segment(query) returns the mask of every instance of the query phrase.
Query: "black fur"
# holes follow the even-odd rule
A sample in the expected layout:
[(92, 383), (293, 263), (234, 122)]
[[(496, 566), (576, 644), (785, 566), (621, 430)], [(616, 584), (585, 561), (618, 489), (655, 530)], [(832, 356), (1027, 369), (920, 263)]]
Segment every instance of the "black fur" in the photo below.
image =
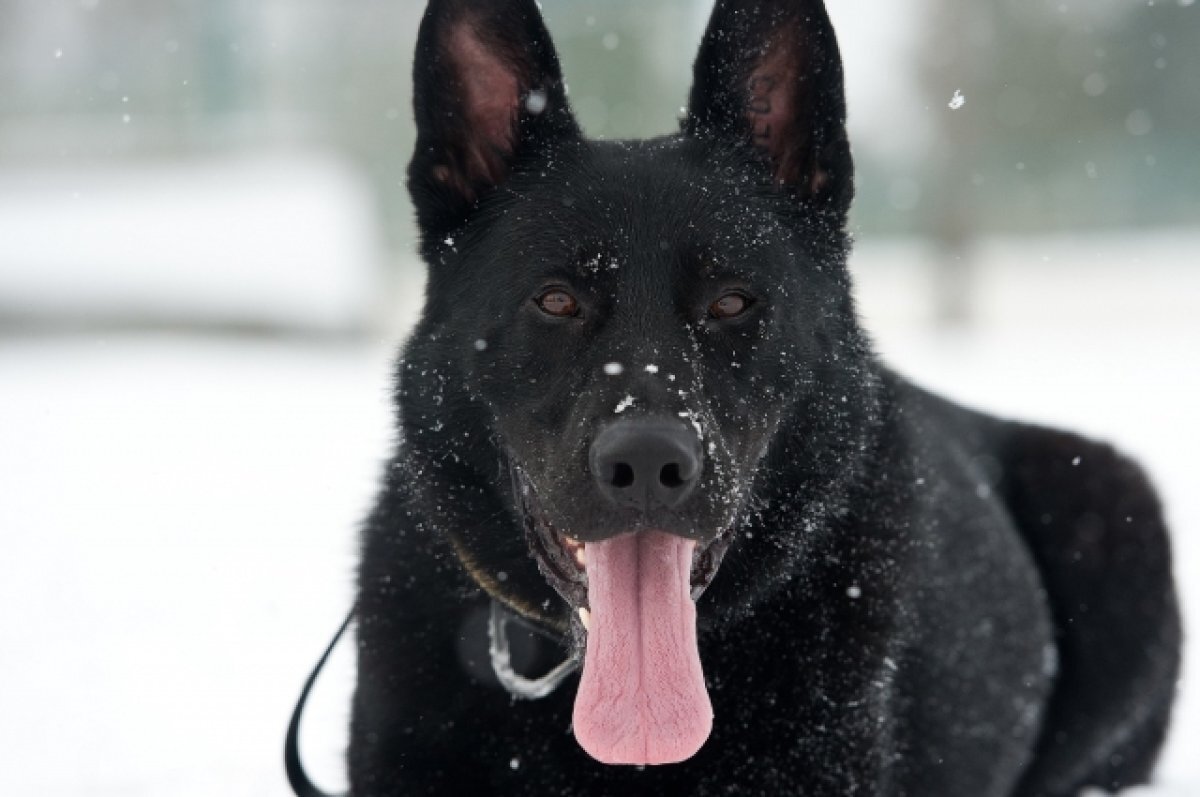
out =
[[(1086, 785), (1114, 788), (1146, 780), (1168, 721), (1181, 641), (1167, 539), (1155, 495), (1137, 467), (1104, 445), (1060, 432), (996, 420), (926, 394), (879, 364), (854, 316), (844, 219), (853, 189), (840, 64), (832, 28), (817, 0), (720, 0), (702, 47), (688, 114), (680, 135), (642, 142), (587, 142), (570, 115), (556, 56), (533, 0), (432, 0), (421, 29), (414, 73), (419, 138), (409, 175), (430, 271), (425, 311), (399, 362), (397, 395), (400, 441), (363, 536), (359, 586), (358, 671), (348, 765), (357, 797), (470, 794), (1064, 796)], [(588, 540), (650, 525), (708, 543), (729, 540), (724, 562), (698, 605), (701, 654), (715, 713), (714, 734), (695, 757), (682, 764), (642, 769), (599, 765), (578, 748), (569, 730), (575, 679), (544, 700), (514, 702), (490, 673), (482, 614), (495, 598), (539, 632), (520, 637), (519, 668), (541, 672), (581, 642), (569, 591), (555, 590), (529, 549), (539, 522)], [(700, 488), (679, 510), (635, 517), (604, 502), (587, 468), (589, 443), (620, 416), (682, 416), (697, 425), (707, 446)], [(549, 285), (570, 291), (580, 303), (577, 316), (551, 318), (534, 302)], [(733, 289), (754, 301), (742, 316), (718, 320), (705, 312), (715, 298)], [(533, 506), (517, 497), (522, 485), (537, 495)]]

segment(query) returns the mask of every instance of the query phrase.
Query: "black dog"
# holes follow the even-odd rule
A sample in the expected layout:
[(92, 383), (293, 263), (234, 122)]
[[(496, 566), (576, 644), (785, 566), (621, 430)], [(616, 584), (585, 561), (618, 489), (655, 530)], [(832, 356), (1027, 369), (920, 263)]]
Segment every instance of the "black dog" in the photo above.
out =
[[(856, 320), (847, 268), (846, 215), (853, 191), (840, 54), (820, 0), (719, 0), (703, 42), (681, 134), (643, 142), (588, 142), (570, 112), (557, 58), (533, 0), (432, 0), (421, 27), (414, 73), (418, 140), (409, 175), (429, 271), (427, 304), (397, 371), (400, 442), (363, 537), (358, 602), (358, 679), (348, 763), (354, 795), (906, 795), (910, 796), (1073, 795), (1086, 784), (1111, 789), (1146, 780), (1167, 725), (1178, 666), (1180, 631), (1167, 542), (1156, 497), (1138, 467), (1107, 446), (1066, 433), (993, 419), (926, 394), (879, 364)], [(583, 671), (540, 700), (514, 700), (496, 677), (511, 656), (526, 675), (574, 656)], [(489, 656), (487, 607), (501, 608)], [(505, 623), (533, 630), (515, 634), (508, 652)]]

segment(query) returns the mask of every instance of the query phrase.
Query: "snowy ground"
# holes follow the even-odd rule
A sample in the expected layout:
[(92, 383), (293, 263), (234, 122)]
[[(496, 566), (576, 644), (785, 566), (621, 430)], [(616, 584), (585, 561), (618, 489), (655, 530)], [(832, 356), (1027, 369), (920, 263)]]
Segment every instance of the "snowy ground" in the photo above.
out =
[(372, 292), (379, 275), (381, 254), (371, 195), (362, 176), (335, 157), (317, 152), (294, 151), (131, 164), (53, 169), (0, 165), (0, 315), (61, 323), (161, 321), (340, 331), (359, 328), (372, 309)]
[[(0, 337), (0, 688), (0, 795), (196, 797), (287, 794), (280, 763), (283, 726), (305, 673), (348, 606), (355, 525), (367, 503), (390, 436), (386, 399), (390, 345), (108, 332), (84, 336)], [(983, 253), (981, 326), (955, 331), (933, 328), (924, 321), (926, 275), (913, 249), (865, 246), (860, 260), (865, 311), (882, 350), (910, 376), (963, 400), (1017, 416), (1059, 423), (1113, 439), (1144, 460), (1162, 488), (1175, 534), (1186, 604), (1200, 611), (1200, 494), (1188, 482), (1200, 441), (1193, 411), (1200, 402), (1200, 373), (1192, 346), (1200, 339), (1200, 319), (1186, 307), (1200, 295), (1189, 267), (1196, 247), (1161, 241), (1156, 263), (1130, 268), (1146, 246), (1110, 240), (1090, 270), (1057, 261), (1078, 248), (1067, 241), (994, 247)], [(350, 660), (344, 650), (318, 692), (304, 735), (305, 754), (325, 787), (339, 787)], [(1200, 678), (1192, 655), (1175, 729), (1152, 795), (1200, 795)]]

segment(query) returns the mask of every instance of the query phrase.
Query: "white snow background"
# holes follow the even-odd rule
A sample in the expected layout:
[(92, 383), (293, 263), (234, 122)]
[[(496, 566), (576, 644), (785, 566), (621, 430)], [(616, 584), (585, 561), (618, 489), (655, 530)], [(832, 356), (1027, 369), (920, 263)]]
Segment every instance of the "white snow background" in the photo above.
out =
[[(0, 336), (0, 740), (0, 794), (183, 797), (286, 795), (280, 755), (287, 716), (305, 675), (350, 603), (356, 525), (366, 509), (391, 436), (387, 401), (395, 336), (373, 340), (114, 331), (80, 333), (9, 332)], [(917, 244), (866, 242), (855, 257), (864, 314), (889, 360), (920, 381), (976, 406), (1017, 417), (1061, 424), (1116, 441), (1146, 465), (1162, 491), (1175, 536), (1178, 578), (1192, 618), (1200, 605), (1200, 492), (1192, 485), (1199, 442), (1194, 414), (1200, 398), (1197, 236), (1177, 234), (992, 241), (981, 249), (973, 326), (946, 329), (930, 324), (928, 252)], [(352, 658), (344, 645), (319, 688), (303, 731), (303, 752), (326, 788), (340, 788)], [(1200, 795), (1200, 709), (1193, 643), (1174, 729), (1152, 795)], [(402, 325), (421, 291), (417, 277), (403, 289), (393, 317)]]

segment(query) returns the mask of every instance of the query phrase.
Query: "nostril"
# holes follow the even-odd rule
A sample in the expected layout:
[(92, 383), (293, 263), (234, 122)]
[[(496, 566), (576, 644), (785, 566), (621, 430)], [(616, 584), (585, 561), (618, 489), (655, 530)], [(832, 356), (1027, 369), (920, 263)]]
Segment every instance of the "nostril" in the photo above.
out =
[(618, 488), (623, 488), (631, 486), (634, 482), (634, 472), (632, 467), (628, 464), (622, 462), (615, 465), (611, 484)]
[(681, 487), (684, 483), (680, 473), (680, 467), (678, 463), (670, 463), (662, 467), (659, 476), (660, 483), (667, 488), (674, 489)]

